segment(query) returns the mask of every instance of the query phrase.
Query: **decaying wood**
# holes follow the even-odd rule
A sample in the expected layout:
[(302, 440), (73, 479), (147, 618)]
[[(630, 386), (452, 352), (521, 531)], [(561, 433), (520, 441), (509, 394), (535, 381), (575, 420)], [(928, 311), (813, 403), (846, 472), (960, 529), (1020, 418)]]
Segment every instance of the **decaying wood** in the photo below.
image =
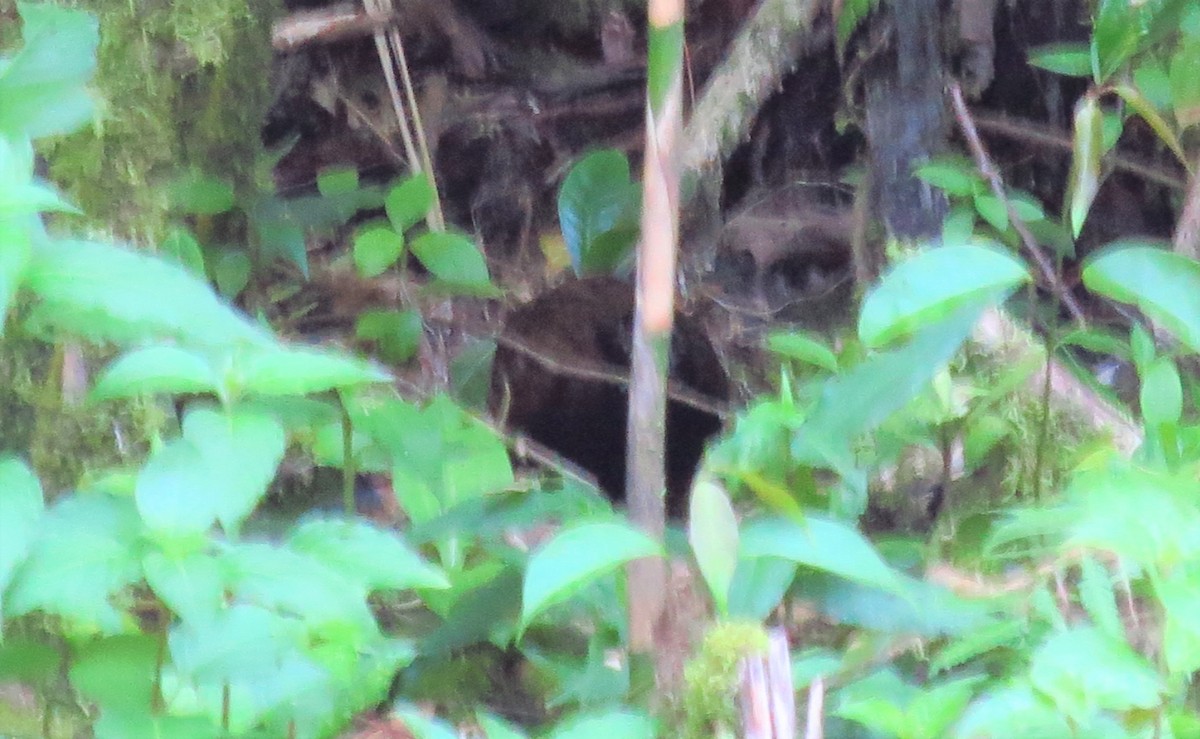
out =
[(272, 28), (272, 47), (278, 51), (291, 52), (311, 44), (327, 44), (349, 38), (364, 37), (393, 25), (398, 19), (394, 16), (373, 17), (353, 3), (344, 3), (314, 10), (296, 11), (277, 21)]

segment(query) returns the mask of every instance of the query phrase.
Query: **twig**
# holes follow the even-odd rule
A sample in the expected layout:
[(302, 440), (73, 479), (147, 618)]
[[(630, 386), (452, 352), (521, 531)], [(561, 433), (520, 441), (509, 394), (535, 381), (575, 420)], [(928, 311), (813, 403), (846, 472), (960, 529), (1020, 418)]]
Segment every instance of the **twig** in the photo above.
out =
[(1052, 290), (1078, 323), (1085, 324), (1087, 319), (1074, 296), (1064, 287), (1052, 263), (1041, 249), (1036, 240), (1007, 197), (1001, 175), (986, 152), (965, 102), (961, 88), (956, 81), (949, 84), (949, 90), (958, 123), (966, 139), (980, 173), (987, 179), (996, 198), (1004, 204), (1009, 220), (1020, 237), (1023, 244)]
[[(1032, 121), (977, 111), (972, 114), (974, 122), (979, 130), (1036, 146), (1053, 149), (1068, 154), (1073, 152), (1073, 144), (1069, 137), (1056, 129)], [(1111, 153), (1104, 158), (1115, 169), (1140, 177), (1145, 180), (1181, 192), (1187, 188), (1187, 182), (1182, 178), (1149, 163), (1124, 155)]]

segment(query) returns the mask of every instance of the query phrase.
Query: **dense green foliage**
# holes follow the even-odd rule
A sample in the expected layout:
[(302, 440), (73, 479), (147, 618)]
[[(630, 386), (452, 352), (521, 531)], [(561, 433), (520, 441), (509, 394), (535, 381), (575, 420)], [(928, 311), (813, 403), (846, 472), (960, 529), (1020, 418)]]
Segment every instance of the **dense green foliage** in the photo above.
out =
[[(760, 651), (758, 626), (787, 604), (802, 601), (838, 623), (806, 630), (792, 667), (799, 689), (820, 677), (829, 691), (827, 735), (921, 737), (1184, 737), (1200, 730), (1191, 681), (1200, 664), (1196, 601), (1200, 594), (1198, 386), (1179, 369), (1181, 359), (1200, 353), (1200, 265), (1149, 244), (1117, 244), (1086, 262), (1082, 281), (1095, 294), (1138, 307), (1148, 322), (1106, 342), (1138, 370), (1144, 443), (1130, 459), (1101, 440), (1040, 429), (1015, 409), (1037, 404), (1021, 395), (1037, 365), (962, 360), (976, 320), (1032, 278), (1015, 251), (1009, 213), (962, 163), (934, 163), (923, 174), (960, 202), (939, 247), (904, 255), (864, 299), (854, 336), (834, 346), (810, 335), (780, 332), (768, 342), (781, 361), (778, 393), (754, 400), (712, 452), (693, 492), (686, 540), (652, 541), (593, 497), (573, 489), (518, 491), (503, 442), (444, 394), (419, 404), (398, 397), (381, 367), (329, 349), (288, 344), (217, 297), (242, 294), (259, 259), (285, 258), (306, 269), (296, 232), (279, 234), (280, 208), (313, 214), (312, 229), (340, 223), (368, 205), (383, 205), (387, 219), (362, 225), (353, 241), (353, 262), (364, 277), (402, 268), (409, 253), (427, 269), (435, 290), (471, 295), (495, 294), (483, 257), (468, 238), (421, 228), (432, 190), (420, 176), (375, 192), (347, 173), (328, 173), (303, 206), (209, 176), (176, 177), (175, 206), (189, 215), (242, 212), (258, 240), (230, 267), (189, 231), (176, 230), (162, 246), (167, 258), (48, 231), (43, 214), (76, 209), (34, 173), (34, 140), (67, 135), (93, 118), (89, 82), (102, 39), (90, 15), (52, 6), (22, 5), (23, 45), (0, 62), (0, 366), (25, 378), (1, 411), (15, 424), (42, 424), (66, 344), (85, 341), (115, 355), (77, 413), (100, 418), (83, 447), (63, 433), (58, 455), (89, 458), (89, 468), (47, 471), (25, 445), (59, 435), (4, 432), (0, 472), (0, 678), (36, 688), (45, 735), (67, 734), (85, 724), (100, 737), (332, 736), (384, 700), (421, 737), (451, 731), (412, 706), (428, 699), (454, 720), (473, 717), (489, 738), (524, 735), (481, 707), (499, 696), (511, 714), (524, 701), (549, 736), (675, 736), (673, 708), (693, 736), (730, 728), (727, 700), (738, 657)], [(687, 672), (685, 695), (653, 697), (636, 665), (610, 656), (626, 642), (621, 566), (636, 558), (684, 553), (693, 560), (720, 626)], [(908, 538), (873, 542), (857, 530), (883, 474), (932, 449), (935, 462), (907, 482), (936, 480), (953, 441), (962, 442), (966, 488), (1000, 466), (1001, 491), (939, 526), (933, 548)], [(355, 518), (352, 485), (345, 486), (342, 515), (320, 511), (268, 533), (255, 515), (288, 450), (354, 480), (356, 472), (385, 472), (410, 525), (403, 534)], [(559, 198), (564, 235), (579, 272), (618, 267), (636, 207), (626, 165), (604, 152), (579, 164)], [(1102, 2), (1088, 58), (1098, 86), (1129, 66), (1142, 82), (1189, 56), (1199, 10), (1168, 34), (1160, 23), (1183, 5)], [(411, 356), (422, 328), (418, 312), (364, 315), (357, 329), (397, 362)], [(1179, 78), (1169, 99), (1146, 94), (1134, 108), (1167, 140), (1190, 125), (1188, 85)], [(1017, 214), (1072, 239), (1090, 203), (1088, 179), (1078, 176), (1063, 227), (1014, 193)], [(956, 590), (916, 575), (930, 554), (979, 577)], [(155, 413), (161, 397), (187, 399), (178, 430)], [(511, 534), (549, 522), (563, 524), (531, 550)], [(1179, 342), (1173, 354), (1155, 347), (1154, 326)], [(531, 674), (505, 673), (511, 651), (520, 652)], [(220, 50), (190, 36), (191, 54)], [(738, 516), (729, 491), (750, 509)], [(237, 15), (233, 4), (205, 11)]]

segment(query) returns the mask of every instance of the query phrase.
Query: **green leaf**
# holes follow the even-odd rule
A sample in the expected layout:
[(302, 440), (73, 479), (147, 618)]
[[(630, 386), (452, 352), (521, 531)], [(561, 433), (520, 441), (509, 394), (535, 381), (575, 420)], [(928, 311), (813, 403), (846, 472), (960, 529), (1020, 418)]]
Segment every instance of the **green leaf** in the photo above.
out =
[(989, 193), (980, 193), (974, 197), (974, 206), (981, 217), (990, 225), (1001, 233), (1007, 231), (1009, 224), (1009, 218), (1006, 203)]
[(1028, 61), (1029, 65), (1067, 76), (1082, 77), (1089, 77), (1092, 73), (1091, 54), (1087, 45), (1082, 43), (1062, 43), (1058, 44), (1049, 44), (1029, 50)]
[(282, 426), (271, 414), (251, 408), (235, 407), (222, 412), (202, 408), (190, 409), (183, 421), (183, 437), (196, 448), (202, 457), (209, 485), (208, 500), (217, 519), (229, 534), (236, 534), (244, 520), (257, 505), (265, 494), (285, 451), (286, 437)]
[(481, 339), (466, 344), (451, 361), (450, 372), (451, 389), (454, 396), (464, 407), (471, 409), (486, 409), (492, 378), (492, 368), (496, 347), (495, 340)]
[(1173, 426), (1179, 423), (1182, 416), (1183, 402), (1182, 384), (1179, 373), (1174, 361), (1169, 357), (1160, 357), (1150, 364), (1142, 379), (1140, 398), (1140, 406), (1144, 421), (1148, 429), (1157, 429), (1165, 425)]
[(205, 357), (195, 352), (182, 348), (170, 346), (153, 346), (128, 352), (111, 364), (100, 377), (91, 393), (92, 400), (106, 400), (158, 393), (218, 393), (218, 384), (213, 369)]
[(171, 631), (168, 642), (173, 664), (181, 676), (212, 683), (218, 683), (249, 675), (261, 674), (276, 669), (286, 655), (292, 652), (304, 637), (306, 625), (295, 619), (277, 615), (260, 606), (245, 604), (234, 604), (207, 621), (186, 621)]
[(189, 229), (177, 226), (172, 228), (158, 248), (165, 259), (183, 267), (198, 279), (207, 279), (204, 260), (200, 244)]
[(249, 394), (270, 395), (304, 395), (374, 383), (391, 382), (391, 375), (378, 366), (337, 352), (311, 348), (276, 345), (249, 352), (240, 357), (231, 380), (240, 380), (242, 391)]
[(986, 190), (986, 184), (970, 161), (961, 157), (940, 157), (920, 165), (914, 170), (914, 174), (922, 180), (944, 191), (950, 196), (967, 197)]
[(460, 735), (452, 726), (444, 721), (430, 717), (415, 707), (410, 705), (393, 706), (393, 712), (411, 734), (414, 739), (457, 739)]
[(220, 251), (218, 256), (213, 266), (213, 279), (218, 291), (226, 298), (232, 300), (238, 297), (249, 283), (252, 267), (250, 257), (242, 251), (233, 249), (225, 249)]
[(353, 252), (354, 260), (360, 274), (365, 277), (377, 277), (394, 264), (403, 254), (405, 242), (403, 236), (386, 224), (377, 222), (360, 229), (353, 238)]
[(402, 311), (388, 311), (384, 310), (368, 311), (360, 315), (356, 323), (356, 337), (363, 340), (377, 343), (379, 358), (392, 365), (401, 365), (415, 356), (423, 336), (424, 325), (420, 311), (413, 309)]
[(597, 713), (578, 715), (562, 721), (547, 735), (549, 739), (613, 739), (617, 737), (624, 739), (652, 739), (658, 735), (653, 722), (648, 716), (630, 711), (615, 710), (605, 713)]
[(788, 358), (804, 362), (833, 373), (838, 372), (838, 361), (836, 355), (820, 340), (804, 333), (793, 331), (777, 331), (770, 334), (767, 338), (767, 347), (775, 353)]
[(480, 251), (470, 240), (460, 235), (443, 232), (429, 232), (420, 236), (411, 243), (410, 249), (424, 267), (440, 281), (452, 289), (461, 293), (485, 296), (494, 295), (497, 291), (491, 282), (486, 264)]
[[(611, 148), (591, 153), (574, 165), (563, 182), (558, 194), (558, 215), (563, 238), (577, 275), (586, 274), (588, 265), (601, 268), (605, 264), (616, 265), (632, 245), (620, 240), (603, 242), (601, 236), (621, 227), (628, 236), (631, 228), (636, 235), (636, 216), (639, 199), (638, 187), (631, 180), (628, 161), (622, 152)], [(594, 249), (605, 253), (593, 256)]]
[(1072, 235), (1076, 239), (1081, 232), (1089, 210), (1099, 188), (1101, 159), (1104, 151), (1103, 142), (1102, 112), (1097, 97), (1088, 95), (1079, 100), (1075, 109), (1072, 164), (1068, 182), (1067, 213)]
[(780, 604), (795, 578), (797, 566), (794, 562), (771, 558), (738, 559), (733, 580), (729, 589), (729, 616), (736, 618), (745, 618), (757, 621), (765, 620)]
[(1092, 51), (1098, 63), (1098, 75), (1095, 80), (1098, 84), (1104, 82), (1122, 66), (1128, 62), (1137, 49), (1139, 37), (1143, 31), (1135, 21), (1135, 12), (1128, 0), (1099, 0), (1093, 23), (1092, 42)]
[(839, 58), (845, 55), (845, 47), (854, 31), (878, 4), (880, 0), (847, 0), (840, 5), (840, 11), (837, 15), (836, 22), (836, 39), (837, 51)]
[(27, 465), (12, 456), (0, 457), (0, 637), (3, 637), (3, 624), (7, 615), (4, 594), (17, 568), (27, 556), (38, 534), (38, 526), (44, 514), (44, 500), (39, 482)]
[(552, 604), (566, 598), (581, 588), (629, 561), (645, 557), (664, 556), (661, 547), (642, 532), (627, 525), (611, 522), (579, 524), (565, 529), (544, 545), (530, 557), (525, 576), (521, 622), (522, 626), (528, 626), (536, 616)]
[(1191, 675), (1200, 665), (1200, 625), (1195, 617), (1200, 605), (1200, 570), (1193, 563), (1177, 568), (1155, 582), (1155, 593), (1161, 604), (1165, 618), (1162, 628), (1162, 643), (1161, 652), (1172, 676)]
[(1095, 708), (1117, 711), (1136, 709), (1150, 710), (1157, 706), (1166, 690), (1154, 667), (1122, 641), (1106, 636), (1093, 627), (1076, 627), (1052, 635), (1034, 652), (1029, 675), (1034, 687), (1052, 699), (1059, 710), (1072, 720), (1078, 721), (1088, 717)]
[(99, 705), (102, 711), (138, 712), (147, 713), (153, 711), (153, 698), (158, 676), (158, 646), (156, 637), (148, 635), (119, 635), (98, 640), (84, 645), (73, 658), (70, 669), (71, 683), (84, 698)]
[(688, 535), (697, 564), (713, 598), (718, 617), (725, 618), (728, 614), (730, 588), (738, 562), (738, 522), (727, 493), (717, 482), (707, 475), (702, 475), (693, 485), (690, 501)]
[(451, 585), (440, 569), (427, 563), (403, 542), (395, 532), (381, 530), (363, 522), (337, 519), (315, 519), (300, 524), (289, 536), (288, 545), (292, 550), (308, 555), (369, 591), (389, 589), (398, 590), (417, 588), (445, 589)]
[[(1115, 85), (1113, 90), (1147, 123), (1159, 138), (1186, 168), (1190, 164), (1175, 130), (1138, 88), (1127, 84)], [(1183, 113), (1190, 118), (1184, 124), (1180, 111), (1176, 109), (1176, 118), (1184, 128), (1200, 119), (1200, 97), (1194, 101), (1195, 108)], [(1189, 94), (1200, 95), (1200, 85)], [(1192, 78), (1193, 83), (1196, 76), (1193, 67)], [(1194, 61), (1200, 65), (1200, 58)], [(1105, 152), (1110, 148), (1106, 145)]]
[(1081, 603), (1099, 631), (1109, 638), (1119, 640), (1124, 639), (1124, 628), (1117, 607), (1112, 578), (1107, 568), (1094, 557), (1084, 556), (1080, 562), (1079, 598)]
[(71, 133), (92, 118), (94, 103), (84, 87), (94, 72), (99, 41), (98, 22), (93, 15), (48, 4), (20, 3), (18, 8), (23, 24), (24, 47), (0, 66), (0, 99), (5, 103), (0, 109), (0, 133), (11, 139), (34, 138)]
[(386, 214), (396, 232), (402, 234), (419, 222), (432, 207), (436, 197), (436, 193), (431, 185), (427, 176), (423, 174), (416, 174), (391, 189), (386, 196), (384, 204)]
[(360, 637), (366, 637), (378, 629), (366, 602), (367, 590), (358, 583), (349, 579), (312, 556), (287, 548), (259, 543), (243, 543), (231, 546), (225, 553), (225, 565), (230, 573), (229, 589), (238, 600), (266, 607), (280, 613), (297, 617), (311, 627), (339, 624)]
[(503, 720), (489, 713), (483, 712), (476, 715), (476, 721), (484, 732), (484, 739), (524, 739), (527, 735)]
[(173, 541), (185, 549), (199, 547), (199, 542), (215, 521), (216, 511), (213, 501), (218, 483), (211, 478), (209, 468), (197, 447), (186, 440), (179, 439), (168, 443), (153, 453), (138, 475), (135, 492), (138, 511), (145, 524), (162, 542)]
[(752, 522), (743, 528), (741, 539), (741, 556), (749, 558), (758, 557), (777, 557), (840, 576), (853, 581), (892, 592), (903, 592), (903, 584), (896, 574), (880, 557), (872, 545), (856, 530), (844, 524), (810, 515), (801, 523), (784, 518), (768, 518)]
[(856, 460), (855, 446), (860, 435), (875, 428), (924, 389), (960, 347), (983, 310), (985, 302), (978, 300), (964, 305), (949, 317), (922, 329), (903, 347), (872, 355), (853, 368), (826, 380), (820, 398), (792, 440), (792, 452), (795, 457), (813, 466), (837, 470), (847, 482), (861, 478), (860, 466)]
[(1119, 242), (1086, 260), (1082, 272), (1083, 283), (1090, 290), (1118, 301), (1135, 305), (1154, 321), (1170, 331), (1193, 352), (1200, 353), (1200, 264), (1184, 256), (1139, 242)]
[(125, 342), (140, 342), (158, 338), (173, 338), (185, 344), (225, 348), (240, 344), (263, 345), (271, 342), (270, 335), (241, 316), (214, 295), (210, 288), (180, 267), (149, 256), (110, 245), (79, 241), (50, 241), (36, 246), (26, 277), (26, 286), (41, 299), (34, 309), (34, 321), (78, 332), (87, 337)]
[(157, 551), (148, 554), (143, 561), (146, 580), (157, 597), (176, 615), (186, 622), (205, 621), (215, 618), (225, 605), (225, 586), (227, 577), (222, 560), (215, 558), (208, 553), (196, 551), (175, 555)]
[(18, 570), (7, 593), (6, 615), (15, 616), (37, 610), (60, 616), (81, 627), (95, 627), (115, 633), (125, 627), (124, 617), (115, 610), (109, 597), (141, 578), (141, 543), (142, 526), (132, 501), (94, 493), (61, 498), (43, 517), (28, 557)]
[(195, 174), (177, 179), (169, 188), (169, 196), (172, 207), (184, 214), (195, 215), (214, 215), (226, 212), (232, 209), (235, 203), (235, 196), (232, 186), (222, 179), (202, 174)]
[[(963, 244), (927, 249), (894, 267), (866, 297), (859, 319), (859, 335), (867, 346), (880, 346), (923, 325), (943, 318), (965, 304), (983, 298), (994, 300), (1031, 277), (1022, 262), (997, 248), (970, 244)], [(946, 279), (946, 275), (955, 275), (955, 280)]]
[(321, 169), (317, 175), (317, 190), (324, 197), (332, 197), (354, 192), (359, 189), (359, 174), (356, 168), (339, 166)]

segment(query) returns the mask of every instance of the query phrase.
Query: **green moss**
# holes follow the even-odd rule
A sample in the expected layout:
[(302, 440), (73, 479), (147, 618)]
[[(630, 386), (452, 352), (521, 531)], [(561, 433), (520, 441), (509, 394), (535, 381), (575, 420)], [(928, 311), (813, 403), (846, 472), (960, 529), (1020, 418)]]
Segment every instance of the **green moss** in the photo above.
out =
[[(126, 465), (145, 456), (148, 446), (147, 440), (162, 432), (169, 422), (165, 407), (150, 400), (71, 405), (63, 402), (56, 368), (61, 360), (51, 345), (23, 336), (11, 328), (0, 345), (0, 453), (11, 453), (27, 458), (50, 496), (72, 489), (86, 473)], [(85, 360), (93, 367), (101, 366), (103, 358), (94, 350)]]
[[(233, 181), (238, 192), (249, 193), (258, 152), (260, 123), (269, 104), (270, 48), (269, 31), (278, 0), (213, 0), (201, 3), (181, 3), (168, 0), (62, 0), (62, 4), (93, 11), (100, 21), (101, 37), (95, 86), (101, 101), (96, 122), (90, 129), (43, 144), (52, 177), (103, 231), (145, 243), (160, 238), (166, 224), (167, 183), (182, 171), (192, 169)], [(14, 0), (0, 0), (0, 18), (13, 12)]]
[(764, 655), (768, 648), (767, 634), (760, 623), (746, 621), (735, 621), (716, 625), (707, 634), (699, 652), (684, 669), (685, 693), (683, 706), (685, 717), (684, 736), (697, 738), (736, 734), (737, 716), (736, 698), (739, 686), (741, 661), (746, 657)]

